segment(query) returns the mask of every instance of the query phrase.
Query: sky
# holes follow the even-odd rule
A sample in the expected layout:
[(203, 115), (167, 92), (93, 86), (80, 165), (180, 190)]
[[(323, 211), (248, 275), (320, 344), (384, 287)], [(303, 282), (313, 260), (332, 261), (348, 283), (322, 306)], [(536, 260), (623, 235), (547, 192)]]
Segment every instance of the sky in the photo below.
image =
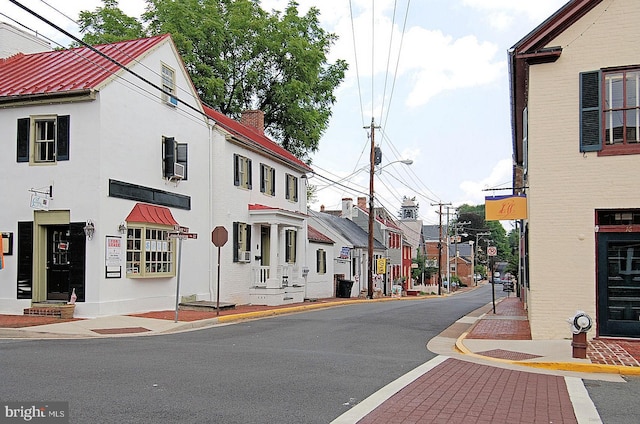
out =
[[(403, 197), (414, 198), (424, 224), (438, 224), (438, 203), (449, 205), (452, 218), (456, 206), (484, 204), (484, 196), (510, 194), (507, 190), (496, 189), (512, 187), (512, 150), (508, 63), (508, 49), (564, 5), (567, 0), (297, 0), (301, 15), (314, 6), (320, 11), (320, 26), (339, 37), (329, 54), (329, 62), (344, 58), (349, 65), (344, 81), (338, 88), (329, 126), (319, 143), (319, 150), (311, 155), (314, 173), (308, 181), (316, 187), (316, 200), (310, 204), (312, 209), (340, 209), (342, 198), (369, 197), (369, 160), (371, 124), (375, 126), (373, 133), (375, 144), (382, 150), (382, 161), (374, 178), (374, 205), (384, 207), (394, 216), (399, 211)], [(94, 10), (103, 3), (99, 0), (18, 0), (25, 5), (78, 37), (78, 27), (68, 17), (76, 20), (81, 10)], [(15, 25), (7, 16), (66, 46), (70, 45), (70, 40), (51, 27), (28, 14), (7, 0), (0, 0), (0, 20)], [(129, 16), (139, 16), (145, 9), (145, 0), (120, 0), (119, 7)], [(260, 0), (264, 10), (283, 10), (288, 0)], [(413, 160), (411, 166), (398, 162), (403, 159)]]

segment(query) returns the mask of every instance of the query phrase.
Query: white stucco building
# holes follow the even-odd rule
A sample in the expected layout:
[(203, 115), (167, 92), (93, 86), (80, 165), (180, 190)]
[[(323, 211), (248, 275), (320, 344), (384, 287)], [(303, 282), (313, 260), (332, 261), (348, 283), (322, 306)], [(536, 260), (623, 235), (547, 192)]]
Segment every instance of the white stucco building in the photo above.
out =
[[(211, 231), (220, 225), (228, 231), (228, 241), (221, 249), (221, 302), (281, 304), (304, 300), (304, 270), (307, 260), (306, 173), (312, 169), (264, 135), (259, 110), (246, 114), (241, 124), (202, 104), (169, 34), (97, 47), (14, 55), (0, 61), (0, 133), (5, 141), (5, 154), (0, 155), (0, 176), (6, 183), (0, 215), (0, 230), (3, 234), (5, 268), (0, 271), (0, 313), (20, 313), (34, 302), (66, 302), (74, 290), (77, 296), (76, 316), (85, 317), (171, 309), (175, 303), (178, 261), (180, 256), (180, 296), (200, 300), (216, 299), (217, 248), (211, 242)], [(174, 234), (180, 231), (193, 237), (178, 242)]]

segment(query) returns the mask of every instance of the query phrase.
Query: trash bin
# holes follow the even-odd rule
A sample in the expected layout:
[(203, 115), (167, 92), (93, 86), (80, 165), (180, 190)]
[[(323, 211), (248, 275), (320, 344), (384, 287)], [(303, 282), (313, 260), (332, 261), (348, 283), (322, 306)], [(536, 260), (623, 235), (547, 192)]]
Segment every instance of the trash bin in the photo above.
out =
[(336, 297), (341, 298), (350, 298), (351, 296), (351, 292), (354, 281), (350, 280), (338, 279), (338, 284), (337, 288)]

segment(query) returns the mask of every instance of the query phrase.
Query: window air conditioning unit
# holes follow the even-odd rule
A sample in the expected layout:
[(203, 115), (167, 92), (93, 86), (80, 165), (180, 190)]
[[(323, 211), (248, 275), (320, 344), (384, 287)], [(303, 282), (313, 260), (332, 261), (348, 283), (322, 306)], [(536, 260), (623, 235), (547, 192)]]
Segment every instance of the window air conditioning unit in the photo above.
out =
[(250, 262), (250, 252), (248, 251), (239, 250), (238, 255), (238, 261), (241, 262)]
[(185, 172), (185, 168), (184, 165), (178, 163), (174, 163), (174, 167), (173, 176), (174, 179), (184, 179)]

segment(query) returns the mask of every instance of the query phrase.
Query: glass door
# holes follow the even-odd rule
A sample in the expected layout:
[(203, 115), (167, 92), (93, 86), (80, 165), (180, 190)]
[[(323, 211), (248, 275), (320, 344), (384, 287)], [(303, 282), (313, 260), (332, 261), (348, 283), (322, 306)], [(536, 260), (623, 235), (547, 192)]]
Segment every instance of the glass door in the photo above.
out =
[(640, 234), (634, 233), (598, 233), (598, 314), (599, 336), (640, 337)]

